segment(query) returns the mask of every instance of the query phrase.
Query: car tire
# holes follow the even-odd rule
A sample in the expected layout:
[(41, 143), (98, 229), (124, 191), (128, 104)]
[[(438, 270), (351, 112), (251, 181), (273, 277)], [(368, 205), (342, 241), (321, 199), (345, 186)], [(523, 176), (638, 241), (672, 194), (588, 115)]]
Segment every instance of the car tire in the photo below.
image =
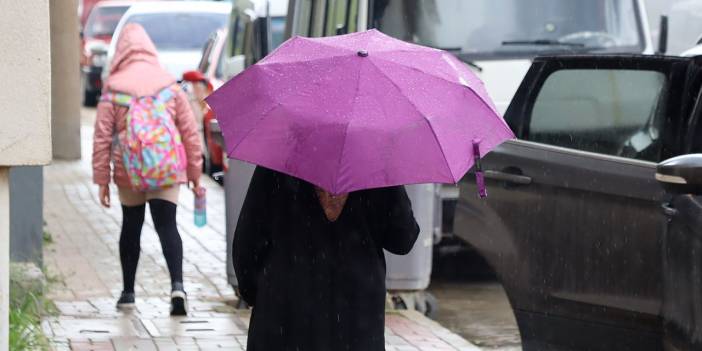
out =
[(434, 295), (430, 293), (425, 291), (424, 294), (424, 306), (417, 306), (416, 310), (422, 310), (425, 316), (431, 319), (435, 319), (438, 308), (438, 300)]
[(210, 160), (203, 152), (202, 157), (202, 170), (203, 174), (210, 175), (211, 175), (210, 171), (211, 167), (210, 164)]

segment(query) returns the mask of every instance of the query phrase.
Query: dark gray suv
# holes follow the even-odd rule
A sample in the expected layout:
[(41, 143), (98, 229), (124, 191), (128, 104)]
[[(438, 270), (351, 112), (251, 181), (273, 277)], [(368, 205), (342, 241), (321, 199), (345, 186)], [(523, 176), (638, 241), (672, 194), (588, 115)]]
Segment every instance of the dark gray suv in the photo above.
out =
[(454, 215), (454, 233), (474, 247), (496, 271), (507, 293), (519, 326), (524, 350), (701, 350), (702, 346), (702, 203), (696, 197), (667, 191), (656, 181), (656, 168), (660, 162), (675, 156), (702, 151), (702, 100), (702, 59), (673, 57), (628, 55), (620, 56), (537, 57), (504, 117), (519, 139), (505, 143), (483, 159), (489, 194), (487, 199), (477, 198), (474, 178), (470, 173), (459, 183), (460, 195)]

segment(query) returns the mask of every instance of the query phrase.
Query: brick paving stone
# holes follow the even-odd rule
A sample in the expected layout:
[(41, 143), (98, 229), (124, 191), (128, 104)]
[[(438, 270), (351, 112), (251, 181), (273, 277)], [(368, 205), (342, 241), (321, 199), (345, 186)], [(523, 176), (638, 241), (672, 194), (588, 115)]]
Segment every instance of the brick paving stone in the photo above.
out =
[[(45, 168), (44, 213), (48, 232), (53, 236), (53, 243), (44, 248), (48, 275), (57, 277), (60, 282), (52, 285), (48, 295), (56, 304), (59, 314), (42, 320), (42, 329), (51, 341), (52, 350), (168, 350), (245, 350), (250, 311), (235, 310), (235, 293), (226, 280), (226, 247), (223, 188), (207, 178), (202, 182), (208, 189), (208, 226), (197, 229), (193, 224), (193, 195), (183, 187), (179, 200), (178, 227), (184, 243), (183, 271), (186, 288), (189, 294), (190, 312), (189, 317), (173, 318), (169, 317), (169, 275), (151, 219), (147, 216), (142, 234), (140, 259), (135, 289), (137, 296), (135, 310), (126, 312), (117, 311), (114, 304), (121, 291), (121, 274), (118, 248), (121, 214), (115, 187), (111, 186), (113, 207), (107, 209), (100, 207), (97, 198), (97, 187), (92, 184), (90, 162), (92, 130), (84, 120), (82, 160), (73, 162), (57, 161)], [(386, 350), (478, 350), (475, 346), (418, 313), (411, 312), (388, 312), (386, 320)]]

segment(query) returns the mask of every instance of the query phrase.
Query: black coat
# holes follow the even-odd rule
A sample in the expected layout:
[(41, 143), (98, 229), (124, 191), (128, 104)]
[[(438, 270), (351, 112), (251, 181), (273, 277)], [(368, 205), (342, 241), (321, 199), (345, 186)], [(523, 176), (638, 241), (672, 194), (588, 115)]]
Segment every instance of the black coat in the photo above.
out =
[(242, 296), (253, 308), (248, 337), (247, 351), (337, 351), (346, 350), (371, 351), (384, 349), (385, 264), (383, 248), (395, 254), (406, 254), (411, 250), (418, 236), (419, 228), (413, 216), (410, 202), (403, 187), (396, 187), (359, 191), (350, 194), (338, 219), (333, 223), (327, 219), (311, 184), (277, 172), (258, 167), (254, 173), (235, 232), (233, 248), (234, 266)]

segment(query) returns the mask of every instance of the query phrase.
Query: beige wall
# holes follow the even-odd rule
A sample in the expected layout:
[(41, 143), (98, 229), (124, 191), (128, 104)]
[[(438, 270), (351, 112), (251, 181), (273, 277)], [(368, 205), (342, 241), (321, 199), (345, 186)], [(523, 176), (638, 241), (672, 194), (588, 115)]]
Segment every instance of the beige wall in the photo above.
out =
[(37, 165), (49, 163), (51, 159), (51, 130), (50, 121), (51, 65), (49, 27), (49, 0), (0, 0), (0, 75), (2, 81), (0, 88), (0, 166), (19, 165)]
[[(2, 79), (0, 85), (0, 351), (6, 351), (8, 347), (9, 250), (9, 170), (7, 166), (48, 164), (51, 160), (51, 60), (50, 41), (49, 0), (0, 0), (0, 71)], [(60, 3), (65, 0), (52, 0)]]
[(8, 351), (9, 321), (9, 266), (10, 262), (9, 257), (9, 246), (10, 242), (9, 223), (9, 168), (0, 166), (0, 278), (0, 316), (0, 351)]
[(79, 61), (80, 50), (79, 45), (79, 20), (77, 14), (77, 0), (50, 0), (50, 11), (51, 23), (50, 30), (52, 71), (51, 72), (52, 101), (51, 101), (53, 152), (54, 157), (64, 159), (77, 159), (81, 158), (80, 137), (80, 113), (81, 95)]

